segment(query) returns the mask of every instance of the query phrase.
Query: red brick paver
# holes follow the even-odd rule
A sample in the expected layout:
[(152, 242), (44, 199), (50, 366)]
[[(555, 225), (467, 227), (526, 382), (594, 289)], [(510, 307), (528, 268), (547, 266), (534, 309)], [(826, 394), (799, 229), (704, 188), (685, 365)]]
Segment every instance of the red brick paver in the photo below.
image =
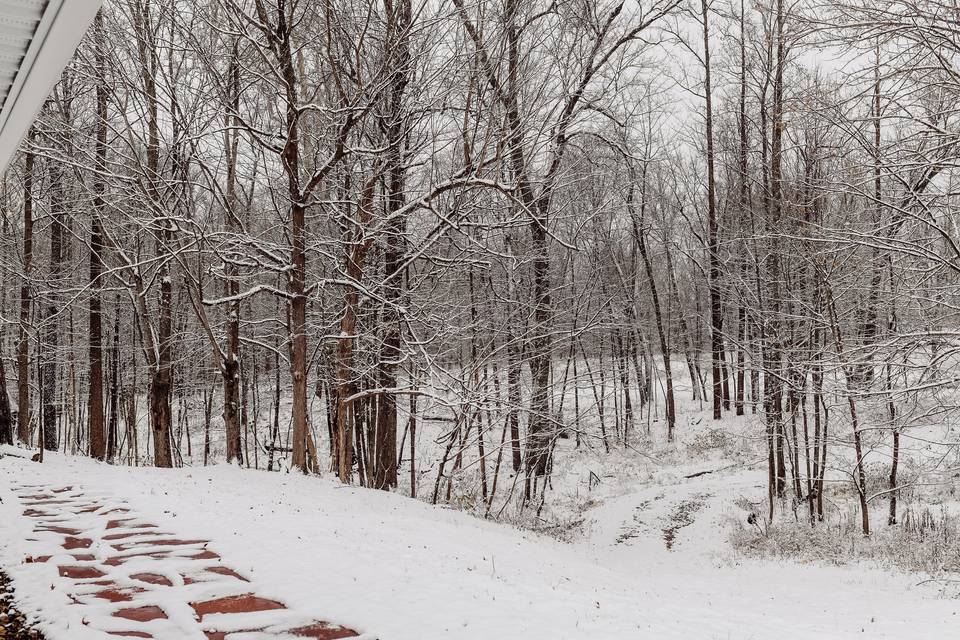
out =
[(219, 554), (208, 548), (210, 541), (165, 533), (162, 528), (139, 517), (128, 505), (113, 499), (88, 496), (80, 488), (30, 485), (15, 489), (24, 508), (23, 515), (33, 521), (37, 555), (23, 559), (42, 567), (52, 564), (59, 579), (51, 588), (63, 591), (75, 607), (82, 607), (83, 624), (103, 632), (104, 637), (152, 638), (158, 640), (194, 638), (210, 640), (229, 640), (253, 633), (258, 638), (332, 640), (360, 636), (355, 630), (321, 621), (288, 608), (284, 603), (258, 591), (255, 584), (223, 562)]

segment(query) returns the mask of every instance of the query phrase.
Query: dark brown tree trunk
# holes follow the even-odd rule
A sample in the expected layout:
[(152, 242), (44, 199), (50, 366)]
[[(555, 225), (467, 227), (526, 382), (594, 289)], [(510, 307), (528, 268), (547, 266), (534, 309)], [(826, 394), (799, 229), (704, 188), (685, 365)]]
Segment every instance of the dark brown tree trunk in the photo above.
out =
[(530, 365), (532, 381), (528, 430), (527, 463), (529, 473), (536, 477), (544, 476), (546, 471), (552, 421), (550, 414), (549, 401), (551, 353), (551, 342), (549, 326), (551, 318), (550, 269), (546, 228), (548, 221), (545, 210), (530, 223), (533, 254), (534, 337), (531, 341)]
[[(775, 23), (776, 61), (773, 85), (773, 110), (771, 143), (770, 172), (771, 199), (773, 207), (773, 217), (769, 227), (773, 238), (773, 245), (768, 258), (770, 266), (768, 277), (774, 292), (769, 298), (775, 307), (774, 314), (778, 314), (780, 309), (781, 282), (780, 245), (777, 235), (783, 211), (782, 166), (783, 109), (783, 78), (786, 57), (784, 27), (785, 18), (782, 0), (777, 0), (777, 11)], [(777, 464), (777, 495), (784, 498), (786, 481), (784, 442), (784, 425), (782, 408), (783, 392), (783, 382), (778, 378), (782, 370), (782, 353), (779, 345), (781, 322), (776, 318), (771, 338), (770, 363), (766, 377), (771, 381), (770, 404), (774, 433)]]
[(738, 338), (739, 344), (736, 350), (736, 386), (735, 409), (736, 415), (740, 416), (744, 415), (745, 401), (745, 347), (747, 338), (746, 327), (746, 313), (745, 304), (741, 301), (738, 312)]
[(47, 302), (44, 316), (41, 361), (41, 380), (43, 448), (54, 451), (58, 449), (58, 422), (60, 411), (59, 399), (57, 393), (59, 346), (59, 335), (60, 291), (64, 257), (64, 247), (66, 236), (62, 169), (55, 163), (50, 163), (50, 195), (51, 227), (48, 276), (50, 289), (47, 295)]
[(109, 395), (109, 419), (107, 429), (107, 438), (106, 459), (112, 462), (117, 454), (118, 436), (119, 412), (120, 370), (119, 368), (120, 350), (119, 342), (120, 324), (119, 295), (115, 302), (115, 313), (110, 365), (111, 369)]
[(722, 348), (720, 353), (721, 358), (722, 391), (723, 411), (730, 411), (731, 397), (730, 381), (732, 377), (732, 370), (727, 358), (727, 348)]
[(90, 456), (100, 460), (106, 459), (107, 450), (104, 415), (103, 390), (103, 348), (102, 311), (100, 294), (101, 258), (103, 247), (102, 227), (99, 220), (95, 218), (91, 232), (91, 251), (90, 264), (91, 296), (89, 314), (89, 370), (88, 393), (88, 422), (90, 449)]
[[(171, 319), (168, 312), (162, 314), (160, 320), (158, 368), (152, 373), (149, 389), (149, 399), (150, 419), (154, 441), (154, 466), (168, 468), (173, 466), (171, 435), (172, 414), (171, 409), (172, 375), (170, 356), (170, 343)], [(170, 304), (169, 284), (166, 288), (161, 285), (161, 308)]]
[[(20, 305), (19, 334), (17, 354), (18, 380), (18, 415), (17, 436), (21, 443), (29, 445), (31, 437), (30, 420), (31, 414), (29, 374), (30, 376), (29, 355), (30, 348), (29, 330), (32, 300), (30, 281), (33, 251), (33, 176), (35, 156), (28, 150), (24, 155), (23, 202), (23, 259), (22, 274), (23, 280), (20, 291)], [(35, 130), (32, 126), (28, 134), (28, 146), (34, 142)]]
[[(0, 444), (12, 445), (14, 441), (14, 427), (12, 421), (12, 411), (7, 390), (7, 382), (4, 358), (6, 330), (0, 327)], [(7, 306), (8, 281), (5, 273), (0, 276), (0, 308), (6, 310)], [(7, 187), (7, 179), (5, 175), (2, 180), (2, 205), (5, 212), (9, 205)], [(3, 238), (10, 237), (9, 217), (3, 214), (0, 229)], [(8, 252), (5, 245), (0, 252), (0, 260), (3, 260), (3, 264), (10, 264)]]
[[(823, 479), (826, 456), (826, 448), (827, 426), (825, 410), (822, 406), (822, 368), (821, 359), (822, 355), (818, 353), (811, 374), (811, 382), (813, 393), (814, 425), (814, 460), (813, 465), (814, 491), (816, 495), (816, 513), (818, 520), (823, 520)], [(823, 340), (817, 340), (817, 345), (822, 348)], [(821, 331), (816, 331), (815, 335), (820, 335)]]
[(7, 382), (6, 375), (6, 367), (2, 356), (0, 356), (0, 444), (13, 444), (14, 439), (11, 408), (6, 386)]
[(522, 465), (522, 459), (519, 420), (520, 390), (520, 382), (521, 376), (519, 351), (515, 344), (515, 339), (511, 331), (507, 337), (508, 342), (507, 349), (507, 369), (508, 415), (507, 420), (509, 425), (512, 456), (512, 465), (514, 472), (519, 472)]
[[(528, 476), (543, 476), (546, 472), (551, 423), (549, 390), (551, 358), (551, 342), (549, 328), (551, 318), (550, 263), (548, 239), (549, 211), (549, 192), (535, 199), (527, 174), (523, 145), (523, 128), (519, 102), (520, 44), (521, 31), (519, 9), (521, 4), (516, 0), (508, 0), (506, 7), (508, 87), (505, 98), (506, 118), (509, 129), (509, 158), (511, 172), (518, 185), (519, 196), (530, 218), (529, 225), (532, 255), (533, 299), (533, 337), (529, 343), (529, 364), (532, 382), (528, 414), (526, 463)], [(563, 131), (557, 131), (558, 144), (554, 154), (560, 153), (565, 142)]]
[(272, 406), (273, 414), (270, 420), (270, 444), (267, 471), (273, 471), (275, 456), (280, 445), (279, 404), (280, 406), (281, 392), (280, 365), (279, 344), (275, 344), (274, 354), (273, 371), (274, 376), (273, 383), (274, 384)]
[[(334, 467), (342, 483), (350, 483), (354, 459), (354, 446), (363, 447), (362, 439), (353, 435), (362, 436), (362, 432), (355, 422), (361, 412), (353, 407), (351, 397), (357, 389), (354, 367), (354, 348), (359, 298), (357, 287), (347, 285), (344, 290), (343, 314), (340, 321), (340, 335), (337, 341), (336, 358), (337, 404), (336, 441), (331, 448)], [(346, 245), (344, 270), (348, 279), (354, 282), (361, 282), (365, 256), (373, 238), (362, 238), (362, 233), (356, 233), (352, 241)], [(365, 185), (361, 199), (356, 208), (358, 221), (363, 225), (369, 222), (375, 183), (371, 180)], [(358, 461), (365, 462), (357, 455)]]
[(714, 161), (714, 142), (712, 108), (711, 70), (709, 34), (709, 13), (707, 0), (701, 0), (704, 54), (704, 89), (706, 101), (706, 149), (708, 196), (708, 256), (709, 262), (708, 281), (710, 304), (711, 334), (711, 368), (713, 395), (713, 417), (716, 421), (721, 418), (724, 397), (729, 398), (729, 389), (725, 395), (723, 387), (724, 379), (721, 362), (723, 348), (722, 329), (722, 307), (720, 289), (719, 228), (716, 209), (716, 191)]
[[(248, 469), (250, 466), (250, 454), (249, 411), (249, 370), (241, 366), (240, 373), (241, 388), (240, 419), (240, 430), (243, 435), (243, 459), (237, 462), (239, 463), (245, 462)], [(254, 432), (254, 439), (256, 434)]]
[[(889, 502), (888, 525), (892, 526), (897, 524), (898, 520), (897, 517), (898, 483), (898, 469), (900, 453), (900, 431), (894, 426), (892, 433), (893, 444), (892, 445), (892, 456), (889, 479)], [(888, 406), (893, 414), (893, 405), (891, 401)]]
[[(289, 24), (285, 6), (281, 6), (278, 16), (275, 45), (285, 86), (286, 128), (286, 141), (281, 155), (288, 180), (288, 193), (290, 200), (290, 270), (287, 276), (287, 287), (289, 299), (290, 370), (292, 382), (292, 464), (298, 471), (307, 472), (307, 351), (306, 320), (307, 299), (305, 290), (306, 272), (306, 208), (301, 190), (300, 175), (300, 156), (298, 87), (291, 33), (293, 26)], [(344, 479), (344, 469), (340, 468), (340, 477)], [(350, 479), (348, 467), (345, 479)]]
[[(889, 481), (889, 502), (888, 525), (892, 526), (897, 524), (897, 507), (899, 490), (898, 485), (898, 470), (900, 455), (900, 430), (896, 422), (897, 416), (893, 393), (893, 384), (892, 361), (888, 361), (886, 365), (886, 375), (887, 407), (892, 435), (892, 451)], [(896, 311), (895, 302), (893, 302), (887, 330), (892, 334), (896, 327)], [(891, 293), (893, 296), (894, 281), (892, 264), (888, 262)]]
[[(12, 412), (7, 387), (6, 365), (4, 359), (5, 330), (0, 327), (0, 444), (14, 445), (14, 426), (12, 420)], [(7, 301), (6, 276), (1, 276), (0, 285), (3, 289), (0, 293), (0, 304), (5, 310)], [(9, 237), (9, 231), (8, 218), (3, 215), (2, 228), (3, 237)], [(2, 205), (6, 206), (6, 179), (4, 179), (4, 201)], [(3, 251), (2, 255), (6, 264), (7, 251)]]
[(203, 459), (203, 465), (207, 466), (209, 462), (211, 447), (211, 422), (213, 398), (213, 392), (204, 388), (203, 393), (204, 423), (204, 436)]
[(791, 454), (791, 467), (795, 496), (798, 502), (802, 499), (803, 494), (800, 476), (799, 449), (799, 440), (797, 426), (799, 397), (796, 377), (794, 377), (788, 395), (788, 400), (791, 423), (791, 437), (792, 441)]
[(855, 483), (860, 503), (862, 532), (866, 536), (870, 536), (870, 528), (869, 511), (866, 492), (866, 482), (863, 458), (864, 454), (863, 450), (861, 433), (853, 390), (848, 387), (847, 398), (851, 417), (854, 440), (854, 446), (857, 463), (855, 467), (856, 477)]
[(618, 373), (622, 392), (623, 420), (623, 435), (625, 443), (629, 440), (630, 432), (634, 424), (634, 419), (633, 404), (630, 389), (629, 360), (627, 348), (619, 326), (615, 326), (614, 330), (614, 334), (616, 349), (616, 360)]
[(391, 35), (388, 39), (392, 46), (388, 56), (392, 69), (387, 112), (390, 118), (387, 131), (390, 158), (387, 180), (386, 214), (389, 220), (386, 230), (386, 246), (384, 252), (384, 288), (383, 335), (380, 357), (380, 388), (387, 390), (378, 397), (376, 432), (376, 467), (374, 477), (374, 488), (387, 489), (397, 485), (397, 415), (396, 394), (388, 390), (397, 386), (397, 366), (401, 356), (400, 348), (401, 334), (398, 307), (402, 298), (402, 240), (406, 227), (404, 219), (396, 213), (404, 206), (405, 195), (404, 141), (406, 137), (406, 123), (404, 101), (410, 63), (408, 43), (412, 16), (411, 0), (384, 0)]
[[(0, 444), (12, 445), (15, 441), (11, 407), (7, 387), (6, 364), (4, 360), (5, 352), (6, 332), (5, 327), (0, 327)], [(0, 277), (0, 309), (7, 310), (8, 281), (7, 274), (3, 273)], [(7, 186), (7, 179), (5, 175), (2, 179), (2, 200), (0, 204), (6, 213), (9, 205)], [(9, 217), (4, 213), (0, 230), (3, 238), (10, 238), (10, 232)], [(0, 250), (0, 259), (6, 265), (13, 265), (9, 262), (9, 254), (6, 245)]]
[(410, 436), (410, 495), (413, 499), (417, 497), (416, 462), (416, 445), (417, 423), (417, 395), (415, 391), (410, 397), (409, 413), (409, 423), (408, 427)]
[[(226, 344), (221, 371), (223, 382), (223, 416), (226, 440), (226, 457), (228, 463), (242, 464), (241, 442), (239, 418), (240, 400), (240, 318), (241, 311), (240, 288), (235, 266), (231, 261), (224, 265), (227, 281), (227, 291), (229, 296)], [(230, 63), (227, 101), (229, 105), (224, 135), (227, 158), (226, 193), (226, 229), (236, 231), (237, 208), (236, 177), (237, 171), (238, 135), (235, 120), (239, 111), (239, 77), (238, 44), (234, 41)]]
[(142, 288), (142, 276), (138, 276), (141, 283), (137, 296), (141, 298), (139, 317), (145, 357), (150, 369), (149, 403), (150, 421), (154, 442), (154, 464), (158, 467), (172, 467), (171, 426), (172, 417), (171, 404), (172, 378), (171, 346), (172, 330), (172, 291), (170, 245), (171, 236), (170, 225), (163, 212), (160, 191), (159, 105), (156, 78), (159, 66), (151, 4), (150, 0), (139, 0), (135, 10), (135, 24), (142, 82), (147, 104), (147, 128), (145, 180), (149, 205), (153, 212), (152, 232), (154, 237), (155, 253), (159, 264), (156, 279), (159, 285), (156, 332), (149, 318)]
[[(770, 238), (770, 244), (766, 248), (765, 273), (757, 278), (758, 292), (762, 281), (767, 286), (764, 295), (768, 320), (761, 328), (761, 338), (764, 375), (764, 405), (769, 451), (771, 495), (783, 497), (785, 493), (785, 473), (781, 370), (782, 366), (780, 313), (781, 269), (779, 253), (779, 227), (782, 214), (781, 158), (783, 125), (782, 118), (782, 90), (785, 50), (783, 29), (784, 19), (782, 0), (778, 0), (772, 43), (776, 46), (776, 59), (771, 48), (768, 52), (773, 71), (772, 133), (770, 139), (769, 166), (769, 183), (764, 172), (765, 231)], [(765, 84), (761, 98), (762, 155), (765, 165), (767, 158), (767, 113), (765, 101), (767, 87)], [(771, 518), (774, 507), (771, 502)]]
[(103, 340), (101, 296), (104, 242), (102, 224), (102, 218), (105, 208), (105, 184), (107, 132), (107, 89), (105, 81), (106, 63), (106, 46), (102, 12), (97, 14), (95, 25), (96, 43), (96, 58), (98, 73), (96, 92), (97, 117), (96, 128), (96, 159), (98, 172), (94, 186), (94, 210), (91, 228), (89, 274), (91, 290), (89, 306), (89, 344), (88, 421), (90, 456), (100, 460), (107, 458), (107, 447), (104, 420), (103, 385)]

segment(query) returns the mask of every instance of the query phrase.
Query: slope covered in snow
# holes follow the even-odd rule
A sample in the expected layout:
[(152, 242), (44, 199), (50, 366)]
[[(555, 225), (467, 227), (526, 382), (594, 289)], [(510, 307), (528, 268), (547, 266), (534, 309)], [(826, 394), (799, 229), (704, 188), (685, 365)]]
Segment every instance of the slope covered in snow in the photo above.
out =
[[(797, 638), (947, 638), (960, 626), (958, 601), (938, 598), (915, 577), (864, 568), (841, 568), (733, 561), (721, 551), (723, 507), (710, 496), (763, 482), (752, 472), (718, 473), (614, 497), (589, 512), (592, 534), (583, 542), (568, 544), (391, 494), (342, 486), (327, 479), (217, 467), (171, 470), (122, 468), (53, 455), (42, 465), (7, 456), (0, 461), (0, 526), (2, 566), (14, 578), (23, 608), (36, 613), (51, 640), (81, 640), (83, 611), (48, 597), (57, 578), (45, 564), (24, 564), (28, 526), (11, 488), (21, 482), (79, 485), (100, 495), (114, 495), (174, 534), (207, 538), (228, 563), (252, 579), (259, 591), (295, 609), (388, 640), (522, 638), (534, 640), (656, 638), (698, 639)], [(660, 524), (677, 516), (686, 500), (691, 522), (679, 528), (668, 550)]]

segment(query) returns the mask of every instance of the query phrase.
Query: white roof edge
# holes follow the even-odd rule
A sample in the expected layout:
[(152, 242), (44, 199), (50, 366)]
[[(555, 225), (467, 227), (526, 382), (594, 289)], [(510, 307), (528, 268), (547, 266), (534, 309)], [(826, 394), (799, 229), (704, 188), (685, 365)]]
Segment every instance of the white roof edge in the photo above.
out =
[(49, 0), (0, 113), (0, 171), (5, 169), (14, 155), (41, 108), (95, 17), (103, 0)]

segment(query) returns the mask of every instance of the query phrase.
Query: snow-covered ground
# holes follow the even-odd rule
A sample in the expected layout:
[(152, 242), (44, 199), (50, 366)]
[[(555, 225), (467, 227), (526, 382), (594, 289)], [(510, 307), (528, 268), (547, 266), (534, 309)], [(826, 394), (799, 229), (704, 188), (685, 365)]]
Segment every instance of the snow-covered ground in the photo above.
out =
[(170, 470), (116, 467), (52, 454), (42, 465), (9, 456), (0, 460), (0, 564), (15, 580), (22, 608), (37, 615), (51, 640), (85, 640), (81, 609), (50, 597), (50, 588), (59, 579), (52, 565), (24, 563), (29, 526), (11, 489), (17, 482), (67, 484), (126, 500), (135, 510), (173, 533), (209, 538), (224, 560), (253, 580), (261, 594), (281, 600), (294, 609), (389, 640), (627, 638), (728, 639), (952, 638), (960, 631), (960, 601), (942, 598), (918, 576), (864, 567), (832, 567), (737, 559), (727, 549), (725, 520), (731, 517), (730, 496), (762, 494), (763, 472), (739, 467), (685, 480), (683, 470), (661, 471), (650, 481), (595, 499), (584, 512), (584, 534), (571, 544), (393, 494), (342, 486), (329, 479), (237, 469), (224, 466)]

